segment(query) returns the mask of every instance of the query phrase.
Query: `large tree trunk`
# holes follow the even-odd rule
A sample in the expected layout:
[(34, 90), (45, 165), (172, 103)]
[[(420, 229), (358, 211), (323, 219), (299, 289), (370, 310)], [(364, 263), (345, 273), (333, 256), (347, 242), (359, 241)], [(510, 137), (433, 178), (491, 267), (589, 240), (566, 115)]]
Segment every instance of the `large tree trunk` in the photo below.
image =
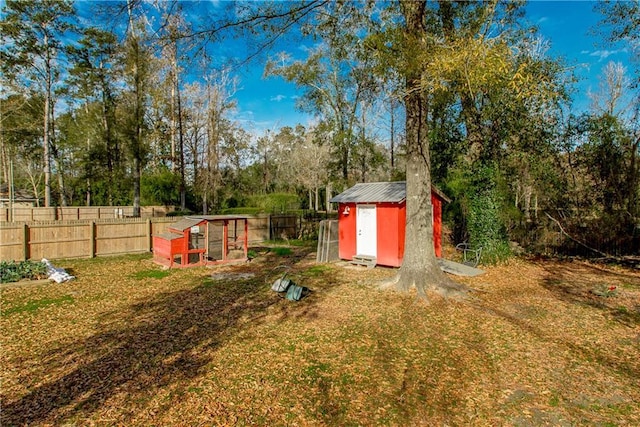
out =
[(141, 199), (141, 193), (140, 189), (141, 181), (141, 162), (138, 157), (134, 157), (133, 162), (133, 217), (141, 217), (141, 207), (140, 203)]
[[(466, 288), (448, 278), (439, 267), (435, 254), (433, 239), (430, 162), (427, 119), (428, 111), (426, 94), (421, 88), (419, 71), (407, 72), (405, 101), (406, 113), (406, 134), (407, 154), (406, 177), (406, 229), (404, 259), (396, 280), (396, 288), (405, 292), (415, 286), (421, 296), (426, 297), (426, 289), (432, 289), (445, 296), (463, 296)], [(406, 24), (407, 37), (414, 39), (425, 32), (423, 24), (426, 3), (410, 1), (401, 2)]]
[(635, 136), (635, 140), (631, 147), (629, 173), (629, 183), (628, 206), (628, 210), (635, 224), (638, 220), (638, 215), (640, 215), (640, 210), (638, 204), (638, 183), (639, 179), (638, 172), (638, 156), (640, 145), (640, 132)]
[(468, 144), (468, 149), (464, 157), (464, 159), (468, 167), (480, 161), (485, 151), (485, 146), (481, 116), (475, 105), (475, 102), (470, 95), (465, 92), (467, 91), (462, 91), (461, 96), (462, 115), (466, 132)]
[(56, 133), (55, 128), (55, 123), (54, 104), (50, 98), (51, 105), (49, 111), (50, 116), (49, 121), (50, 134), (49, 138), (50, 144), (50, 149), (57, 171), (57, 177), (60, 201), (60, 206), (66, 207), (68, 205), (67, 200), (67, 192), (64, 177), (64, 166), (60, 154), (58, 150), (57, 143), (54, 137)]
[[(464, 88), (457, 87), (460, 95), (460, 105), (462, 108), (461, 114), (464, 123), (467, 136), (468, 145), (468, 149), (464, 157), (467, 166), (470, 166), (477, 162), (481, 157), (485, 148), (481, 115), (476, 106), (476, 103), (472, 95)], [(447, 0), (448, 1), (439, 1), (439, 13), (445, 38), (451, 42), (455, 39), (455, 18), (454, 3)]]
[(50, 84), (48, 79), (47, 84), (47, 89), (45, 93), (44, 108), (43, 137), (43, 162), (45, 191), (44, 192), (44, 203), (45, 207), (51, 207), (51, 157), (50, 152), (49, 129), (49, 119), (50, 97)]
[(119, 148), (113, 137), (112, 126), (115, 122), (115, 117), (113, 109), (113, 99), (109, 92), (104, 77), (101, 81), (102, 87), (102, 119), (105, 148), (106, 146), (107, 159), (108, 183), (106, 187), (107, 197), (107, 203), (109, 206), (113, 206), (113, 189), (115, 181), (114, 169), (119, 163)]
[(178, 121), (178, 136), (180, 155), (180, 202), (181, 210), (184, 211), (186, 210), (186, 185), (185, 170), (184, 141), (184, 133), (182, 111), (181, 100), (181, 96), (180, 91), (178, 86), (177, 91)]

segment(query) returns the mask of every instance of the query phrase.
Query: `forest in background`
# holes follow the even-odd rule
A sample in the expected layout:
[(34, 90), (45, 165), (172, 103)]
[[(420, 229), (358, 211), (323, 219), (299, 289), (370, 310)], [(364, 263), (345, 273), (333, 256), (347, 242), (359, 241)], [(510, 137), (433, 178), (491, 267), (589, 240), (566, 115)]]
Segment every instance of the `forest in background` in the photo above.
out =
[[(326, 197), (357, 182), (405, 179), (404, 109), (405, 89), (402, 77), (391, 71), (412, 66), (399, 64), (393, 43), (403, 36), (395, 27), (400, 17), (397, 2), (224, 2), (205, 17), (194, 13), (198, 2), (152, 1), (84, 2), (82, 16), (77, 3), (62, 1), (5, 1), (1, 25), (0, 149), (3, 182), (32, 193), (43, 206), (118, 205), (176, 205), (183, 211), (210, 214), (237, 207), (326, 209)], [(609, 63), (587, 112), (572, 111), (574, 81), (568, 64), (549, 55), (545, 40), (518, 22), (524, 12), (520, 3), (491, 1), (483, 3), (428, 2), (429, 52), (415, 51), (415, 56), (428, 64), (423, 70), (432, 181), (454, 201), (446, 208), (453, 240), (483, 246), (490, 261), (510, 256), (509, 240), (534, 251), (562, 230), (566, 234), (565, 249), (596, 256), (637, 254), (640, 249), (640, 190), (638, 158), (640, 154), (640, 75), (616, 63)], [(240, 69), (250, 61), (263, 63), (265, 76), (281, 77), (300, 88), (299, 108), (317, 117), (313, 123), (259, 132), (234, 119)], [(625, 45), (639, 59), (640, 10), (637, 1), (593, 4), (607, 30), (602, 40)], [(303, 59), (286, 50), (285, 36), (314, 41)], [(244, 54), (232, 61), (217, 56), (211, 45), (234, 42)]]

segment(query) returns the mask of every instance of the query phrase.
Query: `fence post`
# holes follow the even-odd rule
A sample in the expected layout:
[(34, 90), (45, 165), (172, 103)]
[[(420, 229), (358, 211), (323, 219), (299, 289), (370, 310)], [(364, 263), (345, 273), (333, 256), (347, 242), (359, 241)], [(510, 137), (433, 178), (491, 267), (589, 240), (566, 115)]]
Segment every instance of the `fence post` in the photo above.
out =
[(25, 222), (23, 225), (23, 253), (24, 261), (28, 260), (30, 256), (30, 249), (29, 244), (30, 246), (29, 237), (29, 228), (27, 223)]
[(90, 221), (88, 225), (89, 225), (89, 256), (90, 258), (94, 258), (96, 253), (96, 232), (95, 221)]
[(146, 223), (146, 229), (147, 247), (147, 251), (150, 252), (152, 251), (152, 225), (151, 218), (147, 218)]

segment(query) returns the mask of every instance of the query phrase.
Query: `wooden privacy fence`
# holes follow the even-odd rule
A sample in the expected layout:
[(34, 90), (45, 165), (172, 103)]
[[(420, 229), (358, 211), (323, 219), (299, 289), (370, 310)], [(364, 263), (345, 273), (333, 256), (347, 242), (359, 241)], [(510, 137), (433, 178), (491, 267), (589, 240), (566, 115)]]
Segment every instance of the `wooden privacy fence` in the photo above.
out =
[[(152, 252), (152, 236), (166, 231), (168, 226), (178, 221), (179, 217), (163, 218), (135, 218), (30, 222), (0, 222), (0, 261), (18, 261), (30, 259), (38, 260), (44, 258), (53, 259), (89, 257), (134, 253)], [(249, 245), (256, 245), (272, 238), (280, 238), (280, 235), (275, 236), (272, 221), (276, 221), (278, 225), (275, 232), (283, 233), (294, 238), (297, 234), (298, 222), (289, 217), (298, 218), (294, 215), (266, 215), (250, 217), (248, 221), (248, 235)], [(286, 230), (285, 224), (292, 228)]]
[[(0, 221), (42, 221), (65, 220), (81, 220), (127, 218), (133, 216), (133, 206), (107, 206), (73, 207), (37, 207), (15, 206), (11, 208), (4, 207), (0, 209)], [(173, 212), (176, 208), (169, 206), (146, 206), (140, 208), (140, 217), (144, 218), (157, 217), (165, 217), (168, 213)]]

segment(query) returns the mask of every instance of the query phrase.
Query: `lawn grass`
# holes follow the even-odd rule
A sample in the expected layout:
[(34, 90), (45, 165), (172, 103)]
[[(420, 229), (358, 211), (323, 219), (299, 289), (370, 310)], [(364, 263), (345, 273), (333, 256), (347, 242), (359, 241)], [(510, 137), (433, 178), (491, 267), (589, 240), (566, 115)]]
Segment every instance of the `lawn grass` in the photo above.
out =
[(145, 270), (137, 271), (133, 273), (132, 277), (138, 280), (151, 279), (161, 279), (166, 277), (170, 275), (170, 273), (168, 270), (154, 269)]
[[(516, 425), (640, 425), (640, 337), (640, 271), (576, 262), (515, 260), (508, 264), (489, 268), (484, 276), (461, 280), (476, 290), (468, 302), (444, 301), (433, 296), (428, 304), (415, 296), (376, 289), (376, 283), (396, 273), (392, 268), (359, 269), (339, 264), (317, 264), (311, 247), (291, 247), (286, 257), (272, 251), (258, 251), (251, 262), (212, 268), (161, 270), (146, 256), (61, 261), (55, 264), (74, 272), (75, 281), (35, 288), (2, 290), (1, 414), (0, 425), (292, 425), (344, 426), (355, 425)], [(286, 271), (292, 281), (310, 288), (311, 294), (300, 302), (290, 302), (270, 290), (270, 285)], [(603, 284), (616, 287), (616, 293), (603, 297), (591, 291)]]
[(40, 299), (30, 300), (25, 303), (21, 305), (15, 305), (2, 310), (2, 316), (9, 316), (15, 313), (33, 313), (40, 309), (53, 305), (56, 306), (67, 303), (73, 303), (74, 299), (69, 295), (65, 295), (55, 298), (44, 298)]

